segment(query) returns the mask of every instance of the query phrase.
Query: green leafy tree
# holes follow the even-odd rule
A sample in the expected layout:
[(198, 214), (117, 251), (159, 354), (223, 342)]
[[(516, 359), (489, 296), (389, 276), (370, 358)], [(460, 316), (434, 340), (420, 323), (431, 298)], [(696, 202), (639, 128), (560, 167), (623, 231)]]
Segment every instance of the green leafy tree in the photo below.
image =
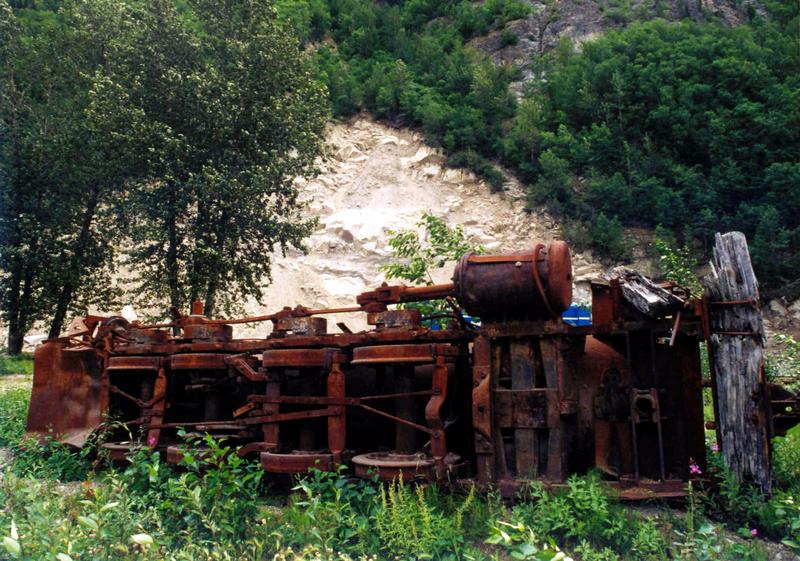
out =
[[(395, 260), (381, 267), (388, 279), (399, 279), (413, 284), (424, 285), (434, 285), (432, 272), (443, 267), (449, 262), (457, 261), (464, 255), (471, 252), (480, 254), (484, 252), (483, 247), (469, 239), (460, 224), (451, 228), (439, 217), (427, 212), (422, 215), (417, 223), (417, 229), (391, 231), (388, 243), (394, 252)], [(447, 313), (452, 307), (444, 299), (413, 304), (425, 315)]]
[(24, 334), (36, 321), (51, 317), (50, 336), (58, 335), (69, 311), (85, 310), (91, 304), (108, 303), (115, 291), (109, 279), (113, 266), (114, 217), (109, 211), (111, 197), (124, 184), (126, 173), (119, 165), (120, 157), (102, 151), (103, 140), (93, 134), (89, 116), (93, 99), (89, 94), (92, 69), (103, 66), (106, 51), (102, 37), (78, 32), (81, 23), (67, 10), (52, 18), (17, 18), (3, 1), (0, 5), (0, 51), (0, 137), (0, 267), (2, 271), (2, 309), (9, 326), (8, 348), (12, 352), (19, 352)]
[[(328, 115), (324, 87), (313, 78), (309, 60), (301, 53), (296, 39), (276, 19), (272, 2), (265, 0), (237, 3), (214, 0), (191, 0), (192, 25), (166, 0), (123, 6), (124, 18), (136, 24), (120, 30), (115, 21), (106, 19), (104, 30), (113, 36), (117, 47), (111, 54), (108, 70), (95, 77), (98, 120), (108, 125), (108, 138), (116, 140), (115, 148), (143, 164), (123, 210), (133, 243), (128, 255), (140, 299), (149, 305), (166, 301), (179, 308), (198, 298), (204, 301), (206, 314), (234, 309), (247, 297), (261, 298), (263, 276), (269, 276), (271, 251), (302, 247), (302, 239), (309, 234), (314, 222), (304, 218), (294, 179), (316, 173), (315, 159), (323, 153), (323, 131)], [(123, 106), (142, 132), (134, 135), (126, 125), (104, 117), (118, 113)]]
[(698, 266), (698, 262), (693, 251), (687, 246), (676, 247), (674, 240), (671, 236), (662, 234), (654, 239), (654, 245), (659, 255), (659, 265), (666, 280), (674, 281), (681, 286), (687, 288), (693, 296), (697, 297), (703, 295), (703, 288), (695, 272)]

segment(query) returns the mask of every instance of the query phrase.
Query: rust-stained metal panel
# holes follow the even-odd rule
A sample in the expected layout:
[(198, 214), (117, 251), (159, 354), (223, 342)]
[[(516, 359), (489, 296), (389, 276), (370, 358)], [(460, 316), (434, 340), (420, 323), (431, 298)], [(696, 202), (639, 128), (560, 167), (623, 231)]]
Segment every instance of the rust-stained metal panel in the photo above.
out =
[(50, 433), (57, 435), (77, 446), (82, 446), (91, 431), (103, 421), (103, 413), (108, 401), (108, 396), (101, 361), (92, 347), (65, 347), (64, 342), (59, 340), (50, 340), (36, 348), (34, 359), (34, 380), (27, 422), (27, 432), (42, 435)]

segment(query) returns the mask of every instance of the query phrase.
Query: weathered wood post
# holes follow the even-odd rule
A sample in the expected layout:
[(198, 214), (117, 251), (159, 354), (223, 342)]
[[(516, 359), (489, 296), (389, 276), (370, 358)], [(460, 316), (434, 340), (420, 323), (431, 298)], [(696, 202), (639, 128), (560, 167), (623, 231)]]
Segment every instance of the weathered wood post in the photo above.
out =
[(764, 368), (764, 338), (763, 319), (759, 303), (758, 285), (752, 266), (745, 237), (741, 232), (731, 232), (724, 234), (716, 233), (711, 274), (705, 280), (709, 314), (710, 346), (709, 350), (711, 374), (715, 382), (717, 426), (720, 447), (725, 463), (740, 481), (751, 480), (766, 493), (771, 492), (771, 483), (768, 399)]

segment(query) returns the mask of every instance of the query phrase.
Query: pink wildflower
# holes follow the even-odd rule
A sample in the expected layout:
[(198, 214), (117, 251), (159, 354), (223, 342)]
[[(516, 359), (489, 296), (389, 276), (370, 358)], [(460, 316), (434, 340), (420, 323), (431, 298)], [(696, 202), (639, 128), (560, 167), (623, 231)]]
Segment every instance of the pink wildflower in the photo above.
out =
[(750, 531), (750, 535), (753, 537), (757, 537), (758, 535), (758, 531), (756, 528), (752, 528)]
[(695, 476), (700, 475), (702, 474), (702, 470), (700, 468), (695, 462), (691, 462), (689, 465), (689, 470), (690, 474)]
[(157, 442), (157, 439), (154, 437), (152, 436), (148, 438), (147, 442), (148, 446), (152, 447), (156, 446)]
[(710, 447), (711, 451), (715, 452), (715, 453), (719, 452), (720, 449), (718, 444), (717, 443), (713, 443)]

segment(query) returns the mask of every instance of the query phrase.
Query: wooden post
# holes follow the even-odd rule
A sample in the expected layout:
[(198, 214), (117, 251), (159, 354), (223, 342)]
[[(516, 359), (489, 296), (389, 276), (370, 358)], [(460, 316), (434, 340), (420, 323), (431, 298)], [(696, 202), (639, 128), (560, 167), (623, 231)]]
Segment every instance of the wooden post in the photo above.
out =
[(764, 374), (764, 335), (762, 314), (759, 305), (758, 284), (752, 267), (745, 236), (738, 231), (724, 234), (716, 233), (712, 274), (705, 280), (709, 314), (711, 374), (715, 378), (719, 444), (726, 464), (740, 481), (751, 480), (767, 494), (771, 491), (770, 449), (767, 387)]

